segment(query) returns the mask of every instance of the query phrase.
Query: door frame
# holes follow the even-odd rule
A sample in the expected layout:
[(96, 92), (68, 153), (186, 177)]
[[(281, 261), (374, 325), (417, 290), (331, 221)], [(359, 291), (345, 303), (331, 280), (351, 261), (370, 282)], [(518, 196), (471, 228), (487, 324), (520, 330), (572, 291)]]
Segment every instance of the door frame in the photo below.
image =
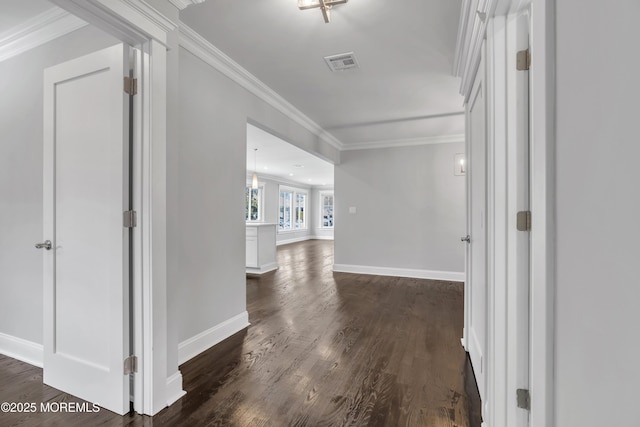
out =
[(133, 131), (134, 135), (133, 176), (133, 198), (138, 217), (138, 224), (133, 233), (134, 304), (133, 311), (135, 354), (138, 358), (138, 368), (134, 376), (133, 399), (135, 412), (152, 416), (182, 396), (181, 376), (179, 387), (181, 394), (169, 390), (167, 371), (167, 283), (166, 260), (166, 145), (167, 77), (167, 46), (169, 34), (177, 29), (177, 25), (145, 2), (138, 0), (97, 0), (89, 2), (85, 0), (51, 0), (55, 4), (142, 52), (138, 59), (138, 96), (134, 97)]
[[(555, 361), (555, 116), (555, 0), (489, 0), (482, 2), (481, 15), (476, 14), (477, 2), (464, 0), (453, 72), (462, 79), (461, 94), (468, 100), (479, 61), (479, 47), (485, 36), (494, 45), (493, 53), (503, 51), (503, 57), (496, 56), (490, 65), (496, 73), (489, 78), (488, 84), (505, 85), (505, 74), (496, 70), (505, 63), (506, 41), (506, 16), (527, 7), (531, 9), (530, 45), (532, 60), (530, 71), (530, 206), (532, 213), (532, 229), (530, 233), (530, 285), (529, 368), (531, 407), (529, 425), (533, 427), (554, 427), (555, 383), (554, 367)], [(497, 426), (506, 425), (506, 407), (498, 405), (506, 400), (506, 379), (504, 370), (496, 369), (510, 357), (505, 341), (505, 331), (495, 334), (506, 319), (506, 314), (499, 305), (505, 302), (505, 292), (496, 287), (493, 299), (491, 348), (495, 350), (490, 356), (491, 381), (489, 385), (495, 404), (490, 408), (492, 420), (489, 425)], [(495, 167), (506, 168), (506, 161), (499, 145), (504, 143), (507, 115), (505, 108), (495, 104), (487, 111), (493, 115), (495, 122), (490, 124), (496, 133), (491, 137), (498, 145), (494, 146)], [(494, 254), (493, 278), (497, 286), (506, 289), (506, 255), (495, 249)], [(491, 101), (505, 100), (490, 87), (487, 97)], [(498, 245), (506, 235), (496, 234), (493, 244)], [(466, 329), (461, 343), (468, 349)], [(495, 215), (502, 215), (501, 210), (496, 208)]]
[[(465, 293), (468, 304), (465, 308), (466, 318), (465, 332), (467, 343), (466, 349), (470, 357), (478, 388), (482, 402), (482, 418), (487, 418), (488, 403), (494, 399), (488, 394), (488, 384), (490, 371), (487, 369), (492, 351), (490, 347), (490, 317), (486, 315), (490, 309), (491, 285), (489, 281), (490, 273), (489, 269), (490, 253), (490, 194), (489, 190), (490, 178), (490, 172), (489, 107), (487, 82), (488, 78), (486, 54), (487, 50), (486, 43), (482, 42), (480, 49), (481, 54), (480, 61), (465, 110), (467, 129), (466, 147), (467, 169), (466, 175), (469, 185), (467, 189), (468, 203), (467, 207), (468, 235), (470, 239), (467, 243), (468, 254), (467, 259), (469, 264), (466, 273), (466, 282)], [(473, 230), (473, 215), (479, 213), (472, 210), (477, 196), (473, 191), (472, 181), (478, 178), (474, 161), (474, 152), (478, 152), (478, 146), (474, 141), (479, 140), (478, 136), (474, 139), (471, 134), (472, 110), (476, 105), (476, 100), (479, 96), (483, 112), (483, 139), (482, 150), (484, 187), (482, 197), (477, 203), (482, 203), (484, 207), (480, 213), (484, 225), (481, 230)], [(473, 333), (473, 318), (477, 317), (474, 313), (473, 299), (478, 291), (484, 292), (484, 315), (483, 336), (479, 337)], [(483, 244), (484, 256), (483, 277), (478, 280), (474, 276), (473, 265), (474, 244), (476, 248), (479, 242)], [(480, 351), (480, 366), (473, 365), (475, 351)], [(481, 242), (476, 237), (481, 233), (485, 234)], [(482, 374), (482, 382), (477, 380)], [(477, 288), (478, 284), (482, 284), (482, 288)], [(477, 342), (476, 338), (480, 338), (482, 342)]]

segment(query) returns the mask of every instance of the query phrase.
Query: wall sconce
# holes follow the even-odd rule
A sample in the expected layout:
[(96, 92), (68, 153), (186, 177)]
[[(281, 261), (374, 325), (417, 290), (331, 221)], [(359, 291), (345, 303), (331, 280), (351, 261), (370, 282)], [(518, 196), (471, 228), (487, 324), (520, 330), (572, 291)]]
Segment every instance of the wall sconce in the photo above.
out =
[(466, 160), (464, 156), (464, 153), (457, 153), (454, 157), (454, 175), (457, 176), (462, 176), (466, 175)]

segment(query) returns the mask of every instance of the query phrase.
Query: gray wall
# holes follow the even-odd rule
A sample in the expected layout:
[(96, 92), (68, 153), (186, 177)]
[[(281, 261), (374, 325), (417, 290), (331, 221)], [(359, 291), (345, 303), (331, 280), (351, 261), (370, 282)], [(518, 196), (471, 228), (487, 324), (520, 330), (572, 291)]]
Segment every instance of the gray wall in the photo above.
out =
[[(182, 207), (179, 219), (171, 217), (177, 213), (168, 212), (168, 223), (179, 224), (179, 233), (168, 231), (168, 247), (177, 247), (175, 273), (171, 278), (169, 293), (177, 297), (170, 301), (170, 310), (178, 316), (178, 340), (182, 342), (246, 310), (245, 283), (245, 250), (244, 187), (246, 183), (246, 123), (257, 124), (286, 141), (311, 152), (339, 161), (340, 154), (330, 146), (319, 142), (318, 138), (181, 47), (179, 58), (180, 89), (179, 102), (180, 131), (178, 140), (168, 141), (170, 151), (178, 154), (178, 160), (168, 171), (168, 180), (178, 182), (177, 190), (169, 195), (168, 204), (177, 203)], [(177, 309), (171, 308), (171, 304), (177, 304)]]
[[(335, 264), (457, 272), (464, 272), (464, 248), (459, 237), (465, 233), (465, 177), (454, 175), (454, 154), (464, 152), (464, 143), (455, 143), (342, 152), (341, 164), (335, 166), (336, 221), (335, 226)], [(348, 214), (349, 207), (357, 207), (357, 214)]]
[(0, 62), (0, 280), (0, 332), (42, 345), (43, 300), (42, 277), (42, 253), (34, 248), (34, 244), (43, 240), (42, 170), (43, 162), (43, 70), (48, 67), (118, 43), (118, 41), (100, 31), (88, 26), (10, 59)]
[(638, 121), (640, 117), (638, 75), (640, 57), (634, 54), (640, 35), (640, 3), (636, 0), (618, 0), (610, 2), (568, 0), (556, 2), (557, 20), (557, 143), (556, 153), (557, 197), (556, 391), (556, 427), (591, 427), (638, 424), (637, 402), (640, 367), (638, 363), (640, 312), (640, 282), (638, 273), (640, 230), (637, 223), (640, 206), (640, 182)]

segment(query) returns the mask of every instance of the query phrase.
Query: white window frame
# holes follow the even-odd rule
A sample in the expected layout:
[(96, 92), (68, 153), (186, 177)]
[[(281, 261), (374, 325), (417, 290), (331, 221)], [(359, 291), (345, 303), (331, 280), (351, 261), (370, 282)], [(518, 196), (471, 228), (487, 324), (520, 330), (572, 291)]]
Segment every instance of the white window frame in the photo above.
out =
[[(319, 220), (319, 228), (324, 229), (333, 229), (335, 224), (335, 196), (334, 191), (320, 191), (319, 194), (319, 208), (318, 212)], [(326, 196), (330, 196), (333, 198), (332, 209), (332, 226), (324, 226), (324, 199)]]
[[(309, 210), (309, 191), (305, 189), (280, 185), (278, 193), (278, 233), (287, 233), (298, 232), (308, 230), (309, 226), (308, 218)], [(291, 193), (290, 212), (289, 228), (283, 228), (280, 223), (280, 214), (282, 198), (281, 195), (284, 192)], [(295, 228), (296, 219), (297, 199), (298, 195), (304, 195), (304, 208), (303, 223), (301, 227)]]
[[(265, 184), (262, 182), (258, 182), (258, 219), (254, 220), (247, 218), (246, 214), (247, 212), (247, 207), (245, 203), (245, 221), (249, 223), (257, 223), (264, 222), (264, 216)], [(247, 182), (245, 186), (245, 195), (247, 188), (251, 191), (251, 182)]]

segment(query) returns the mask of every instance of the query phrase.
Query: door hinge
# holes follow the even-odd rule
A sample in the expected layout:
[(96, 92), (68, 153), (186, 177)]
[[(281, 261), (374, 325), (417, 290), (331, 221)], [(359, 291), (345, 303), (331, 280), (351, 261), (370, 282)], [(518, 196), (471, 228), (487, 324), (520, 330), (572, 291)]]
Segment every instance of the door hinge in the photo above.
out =
[(517, 389), (517, 404), (518, 408), (524, 409), (529, 411), (531, 408), (531, 400), (530, 393), (528, 389)]
[(520, 231), (530, 231), (531, 229), (531, 221), (532, 223), (531, 216), (531, 211), (521, 211), (517, 213), (517, 230)]
[(135, 210), (131, 210), (123, 212), (123, 226), (126, 228), (132, 228), (136, 227), (137, 223), (137, 215)]
[(124, 92), (130, 95), (136, 95), (137, 93), (137, 80), (138, 79), (126, 76), (124, 78)]
[(124, 375), (128, 375), (133, 373), (137, 373), (137, 356), (133, 355), (131, 355), (124, 360)]
[(517, 52), (517, 56), (516, 67), (518, 71), (522, 71), (529, 70), (531, 65), (531, 56), (530, 51), (531, 50), (528, 49), (520, 51)]

